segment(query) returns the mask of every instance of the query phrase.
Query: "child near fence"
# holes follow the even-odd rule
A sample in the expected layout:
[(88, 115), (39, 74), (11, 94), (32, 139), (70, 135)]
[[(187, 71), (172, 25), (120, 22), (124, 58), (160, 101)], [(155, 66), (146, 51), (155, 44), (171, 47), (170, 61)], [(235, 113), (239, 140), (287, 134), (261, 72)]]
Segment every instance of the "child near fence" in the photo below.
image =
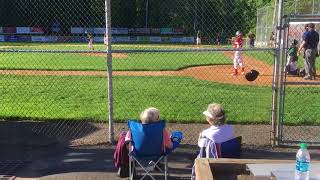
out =
[(299, 73), (298, 63), (298, 59), (297, 52), (298, 54), (298, 49), (297, 44), (298, 46), (298, 42), (295, 38), (287, 52), (287, 58), (286, 69), (286, 73), (290, 75), (298, 75)]

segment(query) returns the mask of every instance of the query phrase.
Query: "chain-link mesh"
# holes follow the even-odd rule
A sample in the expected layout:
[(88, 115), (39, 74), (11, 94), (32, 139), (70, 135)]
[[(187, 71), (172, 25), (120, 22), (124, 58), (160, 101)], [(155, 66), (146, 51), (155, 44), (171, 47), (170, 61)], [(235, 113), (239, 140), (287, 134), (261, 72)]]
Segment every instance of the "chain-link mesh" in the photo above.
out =
[(276, 23), (276, 19), (277, 8), (274, 8), (274, 6), (267, 6), (257, 9), (257, 17), (256, 34), (257, 32), (256, 44), (261, 47), (274, 47), (275, 41), (275, 35), (276, 33), (275, 28), (277, 24)]
[[(258, 46), (265, 47), (273, 47), (275, 42), (275, 38), (277, 22), (278, 5), (277, 4), (275, 9), (275, 4), (271, 4), (257, 9), (256, 33), (257, 33), (256, 43)], [(320, 1), (318, 0), (289, 0), (284, 2), (284, 6), (283, 10), (284, 15), (297, 14), (319, 14), (320, 12)]]
[[(245, 143), (252, 144), (270, 144), (270, 122), (272, 110), (273, 80), (275, 36), (270, 46), (270, 34), (277, 23), (273, 4), (258, 1), (208, 0), (181, 0), (171, 1), (139, 0), (135, 1), (117, 0), (111, 2), (113, 93), (113, 109), (115, 125), (115, 134), (127, 129), (125, 122), (129, 119), (139, 119), (140, 112), (151, 105), (161, 110), (161, 118), (167, 121), (169, 130), (181, 130), (184, 134), (184, 144), (196, 144), (199, 133), (208, 126), (202, 113), (209, 103), (216, 102), (225, 106), (228, 123), (234, 124), (237, 135), (242, 135)], [(71, 140), (73, 144), (103, 143), (107, 140), (108, 102), (108, 93), (105, 27), (105, 0), (75, 0), (71, 1), (55, 0), (2, 0), (0, 11), (0, 54), (1, 94), (0, 117), (5, 120), (32, 121), (28, 124), (35, 132), (62, 140)], [(253, 69), (261, 73), (255, 81), (247, 81), (244, 75)], [(241, 50), (235, 48), (237, 30), (241, 33), (243, 41)], [(319, 3), (314, 0), (312, 13), (317, 12)], [(234, 59), (238, 61), (235, 72)], [(256, 10), (266, 5), (265, 9)], [(299, 4), (295, 7), (303, 7)], [(256, 45), (262, 45), (258, 49)]]
[[(270, 144), (270, 125), (272, 102), (272, 91), (274, 60), (274, 50), (270, 47), (266, 49), (258, 49), (250, 48), (250, 37), (255, 37), (251, 33), (256, 34), (256, 6), (246, 1), (212, 1), (208, 0), (200, 1), (138, 1), (142, 4), (126, 5), (126, 12), (120, 10), (125, 6), (113, 11), (112, 17), (118, 16), (112, 20), (112, 25), (120, 34), (113, 34), (113, 62), (114, 96), (114, 120), (126, 122), (128, 118), (139, 119), (139, 114), (147, 107), (157, 107), (161, 112), (161, 118), (167, 121), (169, 130), (181, 130), (184, 134), (184, 143), (191, 144), (197, 143), (199, 133), (209, 126), (202, 113), (207, 108), (208, 104), (214, 102), (223, 104), (227, 112), (228, 123), (239, 124), (235, 126), (237, 135), (242, 135), (245, 143), (252, 144)], [(243, 75), (241, 67), (237, 66), (237, 75), (233, 75), (235, 71), (233, 61), (235, 54), (234, 44), (237, 30), (243, 34), (243, 49), (241, 57), (245, 64)], [(252, 82), (246, 80), (244, 74), (248, 73), (252, 68), (260, 72), (258, 79)], [(116, 134), (126, 128), (126, 124), (116, 124)], [(121, 35), (120, 30), (125, 31)]]
[(89, 48), (88, 42), (93, 34), (96, 40), (103, 39), (105, 26), (105, 18), (104, 1), (86, 0), (65, 1), (53, 0), (44, 1), (40, 0), (16, 0), (12, 1), (2, 0), (0, 11), (0, 46), (1, 102), (1, 118), (9, 120), (33, 121), (28, 125), (35, 133), (44, 134), (62, 141), (72, 140), (72, 144), (105, 142), (107, 138), (107, 131), (102, 124), (107, 122), (107, 88), (105, 47), (102, 43)]
[[(285, 51), (283, 64), (284, 78), (282, 82), (283, 86), (281, 91), (282, 96), (281, 121), (281, 135), (280, 137), (283, 144), (295, 144), (301, 142), (307, 142), (315, 145), (319, 145), (320, 136), (317, 134), (318, 128), (317, 126), (319, 117), (319, 113), (317, 113), (319, 105), (317, 101), (319, 98), (319, 87), (320, 83), (317, 75), (312, 73), (310, 80), (305, 70), (306, 64), (305, 58), (310, 56), (305, 52), (310, 50), (309, 45), (304, 48), (299, 57), (296, 60), (293, 52), (294, 49), (298, 49), (303, 42), (303, 37), (308, 30), (306, 27), (311, 22), (315, 24), (315, 30), (319, 32), (320, 26), (319, 16), (307, 16), (299, 15), (297, 16), (291, 16), (287, 18), (286, 35), (287, 43), (284, 43)], [(315, 69), (319, 69), (319, 64), (315, 60)]]
[(285, 9), (285, 14), (319, 14), (320, 12), (320, 1), (318, 0), (290, 0), (292, 1), (287, 1), (285, 4), (284, 11)]

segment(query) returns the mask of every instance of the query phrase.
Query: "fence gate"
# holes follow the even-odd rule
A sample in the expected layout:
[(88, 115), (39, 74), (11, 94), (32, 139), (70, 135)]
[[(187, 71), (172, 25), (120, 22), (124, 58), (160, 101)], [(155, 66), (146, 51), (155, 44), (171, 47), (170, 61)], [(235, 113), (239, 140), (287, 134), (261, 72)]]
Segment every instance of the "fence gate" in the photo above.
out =
[[(289, 70), (287, 65), (288, 53), (289, 48), (291, 47), (294, 40), (298, 41), (297, 47), (299, 47), (303, 40), (302, 38), (305, 31), (305, 25), (309, 23), (314, 23), (316, 26), (316, 31), (320, 32), (320, 15), (290, 15), (292, 16), (285, 17), (283, 35), (284, 33), (282, 44), (282, 57), (280, 83), (279, 116), (278, 130), (279, 144), (286, 145), (294, 145), (301, 142), (306, 142), (312, 145), (320, 145), (320, 112), (320, 77), (318, 72), (318, 74), (315, 79), (309, 80), (304, 80), (304, 61), (303, 52), (301, 52), (298, 58), (297, 71), (292, 63)], [(319, 73), (319, 66), (320, 68), (319, 58), (317, 58), (315, 65)]]

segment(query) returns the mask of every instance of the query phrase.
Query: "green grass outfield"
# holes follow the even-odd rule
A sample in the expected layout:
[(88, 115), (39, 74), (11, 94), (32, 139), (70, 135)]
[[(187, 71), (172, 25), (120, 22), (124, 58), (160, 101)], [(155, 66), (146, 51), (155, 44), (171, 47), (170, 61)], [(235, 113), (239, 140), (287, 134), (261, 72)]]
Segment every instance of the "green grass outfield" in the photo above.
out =
[[(224, 104), (229, 122), (236, 123), (268, 123), (270, 116), (272, 91), (267, 87), (259, 87), (253, 88), (250, 86), (228, 85), (204, 81), (199, 81), (191, 78), (163, 77), (114, 77), (114, 117), (117, 122), (125, 121), (129, 118), (138, 118), (140, 112), (146, 107), (153, 106), (158, 107), (161, 111), (161, 117), (170, 122), (205, 122), (202, 111), (206, 109), (207, 104), (214, 102), (218, 102)], [(105, 121), (107, 116), (107, 111), (106, 78), (102, 77), (60, 76), (33, 76), (32, 78), (27, 76), (5, 76), (0, 79), (1, 106), (0, 117), (4, 118), (35, 119), (39, 120), (58, 119), (68, 119), (101, 121)], [(295, 96), (289, 97), (287, 105), (293, 104), (295, 105), (286, 108), (293, 108), (293, 113), (288, 114), (286, 124), (319, 124), (320, 120), (310, 115), (319, 110), (320, 106), (320, 102), (316, 101), (312, 106), (305, 108), (303, 107), (314, 99), (320, 99), (319, 88), (310, 88), (308, 89), (303, 89), (304, 95), (295, 92)], [(290, 90), (298, 92), (303, 90), (302, 88), (293, 88)], [(298, 105), (297, 101), (298, 98), (302, 99)]]
[[(175, 52), (171, 53), (131, 53), (125, 58), (113, 58), (113, 71), (136, 70), (176, 70), (188, 67), (203, 65), (224, 64), (230, 64), (233, 62), (221, 53), (214, 53), (202, 52), (196, 53), (188, 52), (180, 53)], [(106, 59), (103, 57), (97, 57), (88, 55), (74, 54), (61, 54), (43, 53), (39, 54), (29, 53), (0, 53), (0, 69), (20, 69), (35, 70), (33, 69), (42, 70), (81, 70), (85, 71), (92, 70), (99, 70), (97, 71), (107, 70)]]
[[(163, 119), (172, 122), (204, 122), (203, 111), (209, 103), (214, 102), (222, 103), (226, 109), (229, 121), (233, 123), (269, 123), (271, 111), (272, 91), (271, 86), (263, 87), (225, 84), (211, 82), (182, 77), (132, 77), (118, 76), (114, 79), (114, 117), (116, 121), (125, 121), (129, 118), (138, 118), (139, 113), (148, 106), (154, 106), (159, 108)], [(22, 118), (43, 120), (52, 119), (67, 119), (103, 121), (107, 118), (107, 81), (105, 77), (74, 76), (24, 76), (2, 75), (0, 79), (0, 117), (17, 119)], [(114, 70), (175, 70), (187, 67), (211, 64), (232, 64), (231, 60), (222, 53), (212, 52), (184, 52), (182, 53), (130, 53), (127, 58), (114, 58), (113, 63)], [(29, 69), (52, 70), (106, 70), (105, 58), (75, 54), (25, 53), (0, 53), (0, 69)], [(320, 99), (319, 87), (288, 87), (286, 91), (291, 92), (287, 97), (286, 110), (287, 108), (285, 123), (290, 124), (320, 124), (320, 119), (317, 119), (320, 103), (314, 100)], [(48, 49), (47, 45), (54, 50), (67, 50), (76, 48), (72, 50), (87, 50), (85, 44), (56, 44), (52, 47), (48, 44), (28, 44), (0, 43), (0, 48), (17, 49)], [(180, 48), (180, 46), (156, 45), (144, 46), (130, 45), (115, 45), (113, 49), (154, 48)], [(248, 52), (247, 54), (269, 64), (273, 64), (273, 57), (271, 53), (265, 52)], [(103, 49), (103, 44), (98, 46)]]

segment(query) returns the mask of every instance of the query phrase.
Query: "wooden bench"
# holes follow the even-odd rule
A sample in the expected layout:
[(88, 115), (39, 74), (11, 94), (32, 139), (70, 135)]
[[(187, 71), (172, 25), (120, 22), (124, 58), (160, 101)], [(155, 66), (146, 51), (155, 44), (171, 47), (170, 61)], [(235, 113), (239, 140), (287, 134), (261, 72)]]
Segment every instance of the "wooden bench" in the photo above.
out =
[(222, 180), (235, 179), (242, 180), (265, 179), (270, 179), (271, 174), (270, 172), (269, 176), (259, 177), (255, 176), (248, 168), (247, 164), (282, 164), (295, 163), (295, 160), (279, 160), (257, 159), (230, 159), (226, 158), (214, 159), (203, 158), (199, 158), (195, 160), (195, 164), (196, 180)]

